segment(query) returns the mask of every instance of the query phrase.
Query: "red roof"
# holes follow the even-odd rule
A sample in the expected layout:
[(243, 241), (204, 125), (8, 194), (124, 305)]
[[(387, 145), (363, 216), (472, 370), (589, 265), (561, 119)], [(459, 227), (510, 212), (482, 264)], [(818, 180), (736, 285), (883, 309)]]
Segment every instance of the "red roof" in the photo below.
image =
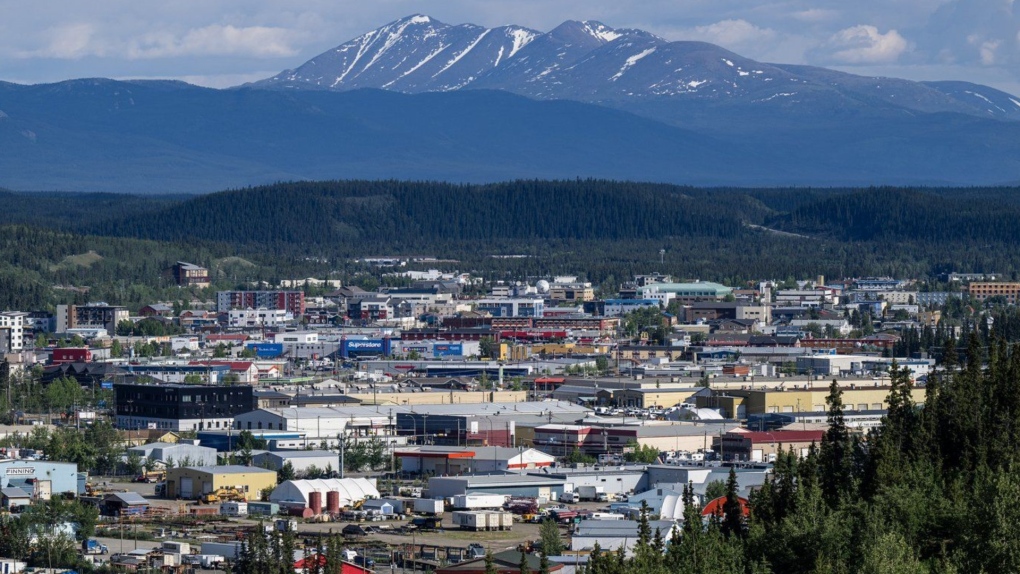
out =
[(194, 365), (223, 366), (228, 366), (231, 371), (245, 372), (249, 371), (253, 364), (251, 361), (232, 362), (226, 361), (193, 361), (189, 364)]
[[(726, 502), (726, 497), (724, 496), (715, 499), (711, 501), (702, 508), (702, 516), (710, 516), (724, 513), (724, 506)], [(745, 518), (750, 516), (749, 501), (745, 498), (737, 497), (741, 508), (741, 511)]]
[[(320, 568), (325, 567), (327, 560), (323, 555), (316, 554), (306, 558), (302, 558), (296, 561), (294, 565), (295, 572), (304, 570), (306, 566), (306, 562), (309, 562), (308, 566), (310, 570), (315, 567), (316, 562)], [(372, 574), (373, 571), (349, 562), (345, 561), (341, 563), (341, 574)]]
[(248, 340), (248, 336), (243, 334), (212, 334), (206, 336), (206, 341), (239, 341), (243, 342)]
[(748, 439), (754, 444), (759, 443), (787, 443), (820, 442), (824, 434), (823, 430), (778, 430), (769, 432), (749, 432), (741, 433), (741, 437)]

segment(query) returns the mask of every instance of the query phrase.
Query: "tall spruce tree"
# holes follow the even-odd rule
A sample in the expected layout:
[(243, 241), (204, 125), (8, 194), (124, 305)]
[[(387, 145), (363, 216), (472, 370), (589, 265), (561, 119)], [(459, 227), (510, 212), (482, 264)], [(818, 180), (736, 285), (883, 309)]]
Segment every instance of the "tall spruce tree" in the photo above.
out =
[(829, 505), (834, 508), (851, 498), (853, 489), (853, 446), (849, 430), (846, 425), (844, 415), (843, 392), (835, 379), (829, 386), (829, 394), (826, 399), (828, 428), (823, 436), (818, 458), (821, 475), (821, 483), (822, 491)]

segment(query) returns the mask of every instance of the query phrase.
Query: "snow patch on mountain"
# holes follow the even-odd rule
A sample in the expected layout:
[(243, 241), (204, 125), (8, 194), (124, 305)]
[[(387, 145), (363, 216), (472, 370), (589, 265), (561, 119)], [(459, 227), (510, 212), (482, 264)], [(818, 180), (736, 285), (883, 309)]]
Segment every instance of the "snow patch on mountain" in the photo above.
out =
[(510, 52), (507, 56), (508, 59), (511, 58), (523, 48), (537, 38), (537, 34), (525, 29), (519, 28), (513, 28), (510, 32), (513, 42)]
[(656, 48), (653, 47), (631, 56), (627, 58), (625, 62), (618, 72), (609, 79), (612, 81), (616, 81), (630, 68), (643, 58), (655, 52)]
[(432, 76), (434, 78), (441, 74), (457, 63), (459, 61), (473, 49), (491, 30), (486, 29), (466, 48), (447, 62), (445, 66)]
[(622, 34), (603, 24), (598, 22), (592, 22), (587, 21), (582, 22), (583, 28), (588, 34), (606, 43), (612, 42), (622, 36)]
[(429, 54), (415, 65), (403, 73), (398, 77), (383, 85), (384, 89), (389, 87), (399, 80), (411, 74), (426, 64), (449, 47), (449, 45), (441, 44), (438, 48)]

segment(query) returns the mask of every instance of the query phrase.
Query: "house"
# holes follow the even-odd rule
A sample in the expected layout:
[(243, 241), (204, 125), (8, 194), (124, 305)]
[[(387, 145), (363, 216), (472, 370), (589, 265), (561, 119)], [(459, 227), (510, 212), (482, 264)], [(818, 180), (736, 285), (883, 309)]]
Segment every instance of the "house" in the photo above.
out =
[[(517, 574), (521, 571), (520, 566), (522, 558), (522, 553), (515, 550), (506, 550), (492, 555), (495, 571), (500, 574)], [(435, 574), (486, 574), (485, 558), (483, 557), (436, 569)], [(524, 554), (523, 556), (531, 572), (539, 572), (541, 568), (541, 558), (536, 554)], [(561, 564), (550, 563), (548, 572), (559, 572), (565, 567)]]
[(178, 261), (171, 269), (172, 276), (176, 284), (183, 287), (192, 287), (205, 288), (210, 286), (210, 281), (209, 272), (206, 268), (190, 263)]
[(139, 315), (143, 317), (173, 317), (173, 306), (165, 303), (155, 303), (142, 307), (139, 311)]

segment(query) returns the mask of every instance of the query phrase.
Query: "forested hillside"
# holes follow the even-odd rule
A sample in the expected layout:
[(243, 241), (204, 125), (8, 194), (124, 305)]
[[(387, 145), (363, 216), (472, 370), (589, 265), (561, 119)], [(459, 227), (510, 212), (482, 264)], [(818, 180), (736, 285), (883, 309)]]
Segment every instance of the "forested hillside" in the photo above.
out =
[[(395, 181), (340, 181), (289, 183), (184, 197), (95, 194), (3, 194), (6, 208), (0, 212), (0, 241), (4, 247), (0, 275), (4, 307), (23, 308), (74, 297), (142, 304), (173, 295), (160, 271), (179, 258), (212, 268), (219, 288), (249, 281), (314, 276), (353, 281), (372, 270), (353, 261), (368, 255), (426, 255), (451, 261), (420, 266), (475, 272), (489, 279), (577, 273), (610, 291), (635, 274), (659, 271), (683, 278), (721, 281), (736, 286), (752, 280), (881, 275), (923, 278), (951, 271), (1000, 273), (1014, 277), (1020, 270), (1020, 200), (1015, 188), (924, 189), (888, 188), (854, 189), (779, 189), (705, 188), (594, 180), (545, 181), (528, 180), (485, 185)], [(53, 285), (91, 288), (87, 294), (52, 289)]]
[[(743, 518), (732, 471), (722, 512), (704, 524), (692, 496), (685, 492), (685, 523), (667, 546), (664, 536), (643, 525), (632, 559), (596, 550), (588, 560), (588, 574), (663, 573), (720, 574), (733, 572), (799, 574), (817, 573), (904, 574), (1020, 571), (1020, 508), (1016, 503), (1020, 487), (1015, 471), (1020, 424), (1020, 353), (992, 340), (987, 353), (976, 336), (968, 344), (965, 365), (947, 364), (947, 372), (929, 377), (923, 409), (912, 403), (907, 369), (893, 371), (887, 416), (865, 441), (850, 431), (843, 416), (842, 391), (833, 383), (827, 403), (830, 425), (819, 448), (812, 447), (805, 459), (790, 451), (777, 458), (774, 474), (750, 500), (750, 518)], [(944, 356), (956, 357), (956, 349), (950, 341)]]

